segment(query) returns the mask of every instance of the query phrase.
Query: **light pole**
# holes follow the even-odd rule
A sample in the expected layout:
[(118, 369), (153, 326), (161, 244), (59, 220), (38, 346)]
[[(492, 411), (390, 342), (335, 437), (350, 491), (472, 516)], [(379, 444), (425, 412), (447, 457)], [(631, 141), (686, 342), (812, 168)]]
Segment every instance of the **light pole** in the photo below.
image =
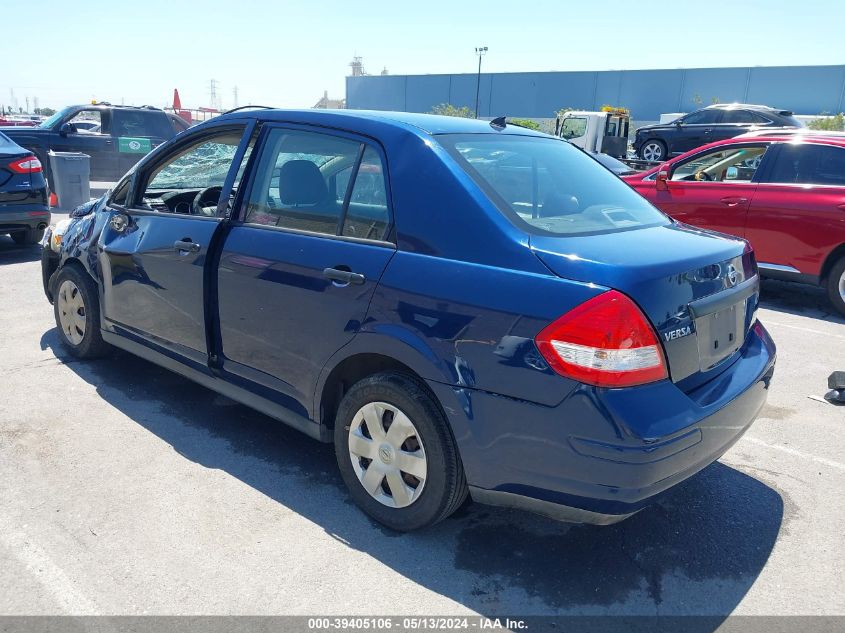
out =
[(483, 46), (485, 47), (476, 47), (475, 52), (478, 57), (478, 63), (477, 86), (476, 94), (475, 111), (475, 118), (478, 119), (479, 105), (480, 85), (481, 67), (482, 59), (483, 55), (487, 53), (489, 47)]

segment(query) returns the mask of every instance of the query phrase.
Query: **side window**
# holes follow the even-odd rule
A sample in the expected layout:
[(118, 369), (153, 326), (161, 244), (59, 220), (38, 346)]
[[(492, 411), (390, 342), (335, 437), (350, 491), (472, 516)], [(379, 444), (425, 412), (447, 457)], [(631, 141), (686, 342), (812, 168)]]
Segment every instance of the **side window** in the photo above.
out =
[(693, 113), (683, 118), (682, 122), (684, 125), (699, 124), (713, 124), (718, 123), (721, 119), (721, 112), (715, 109), (709, 110), (704, 109)]
[(749, 111), (743, 110), (727, 110), (723, 112), (722, 123), (739, 124), (745, 124), (764, 123), (767, 121), (762, 117), (757, 115)]
[(587, 127), (587, 117), (570, 117), (563, 120), (561, 127), (560, 134), (561, 138), (568, 139), (577, 138), (582, 136), (586, 133)]
[(760, 164), (768, 146), (764, 145), (739, 147), (731, 146), (694, 156), (674, 168), (671, 177), (672, 181), (689, 181), (706, 182), (710, 181), (723, 182), (747, 183), (752, 180)]
[(781, 145), (777, 159), (767, 179), (767, 182), (791, 184), (813, 184), (822, 185), (845, 186), (845, 149), (836, 147), (812, 144), (785, 144)]
[[(342, 172), (347, 171), (345, 179), (348, 187), (350, 169), (357, 161), (361, 148), (360, 142), (321, 133), (294, 130), (272, 129), (266, 138), (254, 177), (244, 222), (336, 235), (342, 215), (344, 200), (339, 194), (343, 181)], [(330, 189), (330, 180), (334, 180), (334, 190)]]
[[(222, 187), (231, 167), (243, 134), (243, 129), (230, 129), (222, 132), (203, 135), (187, 147), (183, 146), (154, 167), (146, 176), (146, 184), (138, 202), (140, 207), (162, 212), (214, 216)], [(196, 200), (197, 195), (204, 191), (202, 199)]]
[(103, 117), (100, 110), (81, 110), (66, 122), (76, 125), (76, 133), (83, 134), (95, 134), (108, 133), (103, 128)]
[(110, 204), (116, 204), (122, 206), (126, 205), (130, 179), (130, 177), (126, 177), (115, 187), (110, 200)]
[(367, 147), (363, 155), (352, 189), (341, 235), (379, 240), (385, 238), (389, 222), (389, 213), (387, 201), (387, 192), (384, 167), (379, 154), (371, 147)]
[(156, 138), (167, 139), (172, 135), (171, 127), (166, 115), (163, 111), (147, 110), (114, 109), (112, 115), (112, 135), (120, 137), (127, 137)]

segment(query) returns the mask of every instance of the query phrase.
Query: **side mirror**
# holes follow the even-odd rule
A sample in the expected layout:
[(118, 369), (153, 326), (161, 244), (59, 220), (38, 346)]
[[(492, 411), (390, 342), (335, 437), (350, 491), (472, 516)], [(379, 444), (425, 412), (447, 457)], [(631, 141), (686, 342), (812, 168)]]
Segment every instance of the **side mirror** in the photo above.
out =
[(669, 170), (660, 169), (657, 173), (655, 180), (656, 182), (656, 189), (660, 191), (667, 191), (669, 188), (668, 182), (669, 182)]
[(725, 176), (725, 180), (735, 180), (739, 177), (739, 172), (738, 168), (734, 166), (731, 166), (727, 168)]
[(683, 123), (683, 121), (682, 119), (678, 119), (674, 121), (675, 126), (677, 127), (681, 127)]
[(60, 127), (59, 132), (60, 136), (65, 137), (69, 134), (76, 134), (78, 131), (76, 126), (74, 123), (66, 122)]

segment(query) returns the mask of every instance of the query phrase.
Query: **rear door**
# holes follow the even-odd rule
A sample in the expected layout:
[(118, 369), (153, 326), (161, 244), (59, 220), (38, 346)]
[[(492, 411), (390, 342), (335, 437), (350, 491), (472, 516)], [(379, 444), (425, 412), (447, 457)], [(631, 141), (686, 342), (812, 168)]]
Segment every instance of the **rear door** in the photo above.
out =
[(121, 175), (125, 173), (145, 155), (174, 135), (173, 128), (165, 112), (158, 110), (143, 108), (133, 109), (115, 108), (112, 113), (112, 132), (116, 140), (118, 167), (118, 171)]
[(327, 133), (306, 128), (271, 126), (264, 129), (248, 192), (223, 245), (217, 277), (217, 289), (220, 329), (219, 356), (224, 375), (233, 382), (247, 382), (267, 388), (290, 409), (309, 416), (318, 374), (330, 357), (353, 338), (363, 322), (378, 281), (395, 250), (390, 237), (391, 219), (386, 159), (380, 146), (369, 140), (337, 132)]
[(748, 206), (757, 186), (755, 175), (765, 155), (768, 145), (764, 143), (751, 143), (740, 145), (726, 145), (696, 154), (672, 165), (667, 189), (652, 191), (654, 204), (677, 220), (699, 227), (744, 237)]
[(761, 268), (780, 272), (818, 275), (826, 258), (833, 249), (845, 242), (845, 148), (815, 143), (784, 143), (776, 146), (770, 163), (761, 174), (761, 181), (757, 188), (749, 210), (746, 235), (754, 247)]
[(207, 354), (204, 300), (206, 291), (205, 272), (210, 245), (221, 226), (218, 204), (224, 210), (232, 186), (237, 187), (237, 170), (241, 163), (240, 156), (249, 149), (244, 124), (227, 124), (206, 128), (188, 137), (136, 174), (126, 200), (111, 202), (112, 214), (101, 235), (98, 249), (103, 281), (102, 315), (108, 329), (201, 366), (207, 365)]

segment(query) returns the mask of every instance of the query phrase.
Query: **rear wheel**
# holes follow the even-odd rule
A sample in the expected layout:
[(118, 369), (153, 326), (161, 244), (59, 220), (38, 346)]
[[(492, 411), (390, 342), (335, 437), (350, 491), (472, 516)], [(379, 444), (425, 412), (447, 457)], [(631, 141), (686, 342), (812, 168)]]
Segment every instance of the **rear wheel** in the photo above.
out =
[(661, 141), (652, 139), (645, 142), (640, 149), (640, 155), (642, 159), (650, 161), (664, 161), (667, 153), (665, 144)]
[(19, 245), (33, 245), (39, 243), (44, 234), (44, 229), (25, 229), (27, 230), (15, 232), (10, 234), (15, 243)]
[(842, 257), (835, 263), (830, 272), (827, 279), (827, 289), (830, 300), (839, 313), (845, 316), (845, 257)]
[(59, 272), (55, 282), (54, 312), (62, 343), (76, 357), (86, 359), (102, 356), (108, 351), (109, 347), (101, 338), (99, 308), (96, 285), (87, 274), (72, 266), (67, 266)]
[(395, 372), (384, 372), (366, 378), (355, 384), (343, 398), (336, 417), (334, 439), (338, 466), (352, 498), (362, 510), (377, 521), (397, 531), (412, 531), (435, 523), (451, 515), (467, 497), (467, 486), (458, 452), (447, 421), (427, 389), (413, 377)]

